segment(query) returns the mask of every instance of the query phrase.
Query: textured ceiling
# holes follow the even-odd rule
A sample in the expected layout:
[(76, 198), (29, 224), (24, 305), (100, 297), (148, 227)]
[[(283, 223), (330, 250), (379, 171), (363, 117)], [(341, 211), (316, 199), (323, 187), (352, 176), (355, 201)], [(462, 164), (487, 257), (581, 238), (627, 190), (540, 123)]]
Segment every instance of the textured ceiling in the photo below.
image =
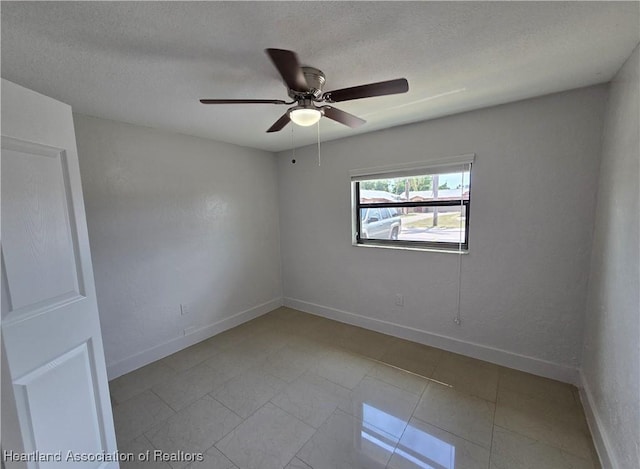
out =
[(270, 47), (295, 50), (303, 64), (319, 67), (327, 76), (326, 90), (403, 77), (409, 79), (409, 93), (342, 103), (335, 106), (364, 118), (369, 122), (355, 131), (323, 118), (320, 130), (323, 141), (578, 87), (609, 81), (639, 41), (639, 2), (211, 2), (1, 2), (2, 77), (70, 104), (77, 112), (274, 151), (315, 142), (317, 129), (288, 126), (280, 133), (267, 135), (266, 129), (287, 110), (283, 105), (199, 105), (198, 98), (249, 98), (286, 99), (286, 89), (263, 49)]

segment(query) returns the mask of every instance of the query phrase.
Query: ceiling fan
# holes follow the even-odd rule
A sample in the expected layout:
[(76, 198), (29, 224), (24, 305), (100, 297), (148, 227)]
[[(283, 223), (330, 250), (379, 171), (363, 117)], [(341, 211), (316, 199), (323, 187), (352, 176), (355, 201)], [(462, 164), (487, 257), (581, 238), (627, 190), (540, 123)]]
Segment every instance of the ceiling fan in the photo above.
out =
[(373, 83), (326, 92), (322, 91), (326, 80), (324, 73), (317, 68), (306, 66), (300, 66), (296, 53), (288, 50), (270, 48), (265, 50), (282, 77), (288, 89), (288, 94), (292, 101), (257, 99), (200, 99), (202, 104), (267, 104), (288, 105), (295, 104), (268, 129), (268, 133), (280, 131), (291, 121), (302, 126), (309, 126), (315, 124), (323, 116), (353, 128), (359, 127), (367, 121), (325, 103), (333, 103), (357, 99), (403, 93), (408, 92), (408, 83), (405, 78)]

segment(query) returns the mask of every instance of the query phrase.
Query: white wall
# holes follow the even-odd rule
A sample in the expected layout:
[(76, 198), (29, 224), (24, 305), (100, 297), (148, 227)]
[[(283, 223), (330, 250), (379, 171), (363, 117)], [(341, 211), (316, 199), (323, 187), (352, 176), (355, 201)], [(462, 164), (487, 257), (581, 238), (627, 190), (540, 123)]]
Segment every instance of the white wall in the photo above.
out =
[[(111, 378), (136, 368), (281, 305), (276, 159), (271, 153), (75, 114), (75, 125), (99, 308), (107, 363)], [(189, 303), (190, 314), (181, 316), (180, 303)], [(190, 336), (184, 337), (184, 328), (197, 328)]]
[[(600, 153), (603, 114), (607, 91), (604, 85), (547, 96), (322, 144), (322, 165), (318, 167), (315, 146), (296, 150), (297, 164), (291, 164), (291, 151), (279, 153), (280, 223), (285, 304), (295, 307), (562, 380), (575, 381), (582, 348), (583, 323)], [(349, 170), (405, 162), (410, 162), (468, 153), (477, 153), (473, 170), (470, 227), (470, 253), (462, 258), (462, 326), (453, 323), (457, 296), (457, 254), (352, 247)], [(394, 294), (404, 294), (405, 307), (394, 306)]]
[(638, 47), (612, 82), (606, 115), (591, 268), (582, 370), (584, 390), (583, 397), (598, 449), (605, 467), (623, 468), (640, 467), (640, 237), (639, 233), (640, 217), (640, 140), (639, 136), (640, 82), (639, 78), (640, 52)]

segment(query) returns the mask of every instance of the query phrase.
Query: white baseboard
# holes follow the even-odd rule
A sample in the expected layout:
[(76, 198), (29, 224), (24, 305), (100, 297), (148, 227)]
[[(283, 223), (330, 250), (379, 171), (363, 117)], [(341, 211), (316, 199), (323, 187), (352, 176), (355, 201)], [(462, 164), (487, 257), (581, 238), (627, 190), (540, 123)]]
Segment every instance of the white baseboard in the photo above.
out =
[(172, 354), (211, 337), (269, 312), (283, 305), (283, 298), (277, 298), (267, 302), (205, 326), (199, 328), (190, 334), (172, 339), (167, 342), (160, 344), (107, 366), (107, 371), (108, 379), (111, 380)]
[(579, 373), (579, 388), (580, 398), (584, 409), (587, 422), (593, 438), (594, 445), (603, 469), (619, 469), (620, 467), (611, 448), (610, 442), (607, 436), (596, 406), (589, 386), (581, 370)]
[(419, 329), (361, 315), (292, 298), (284, 297), (285, 306), (338, 321), (431, 346), (522, 371), (568, 383), (578, 386), (578, 370), (574, 368), (488, 346), (433, 333)]

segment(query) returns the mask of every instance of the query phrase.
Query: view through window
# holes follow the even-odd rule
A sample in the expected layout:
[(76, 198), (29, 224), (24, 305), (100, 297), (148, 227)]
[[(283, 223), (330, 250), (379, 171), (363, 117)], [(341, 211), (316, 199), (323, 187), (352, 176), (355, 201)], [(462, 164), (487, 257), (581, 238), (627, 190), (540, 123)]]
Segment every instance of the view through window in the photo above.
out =
[(467, 250), (469, 238), (470, 188), (471, 165), (467, 164), (460, 170), (449, 170), (450, 172), (423, 170), (423, 174), (386, 178), (361, 178), (354, 182), (356, 198), (356, 240), (360, 244), (395, 245), (444, 249)]

